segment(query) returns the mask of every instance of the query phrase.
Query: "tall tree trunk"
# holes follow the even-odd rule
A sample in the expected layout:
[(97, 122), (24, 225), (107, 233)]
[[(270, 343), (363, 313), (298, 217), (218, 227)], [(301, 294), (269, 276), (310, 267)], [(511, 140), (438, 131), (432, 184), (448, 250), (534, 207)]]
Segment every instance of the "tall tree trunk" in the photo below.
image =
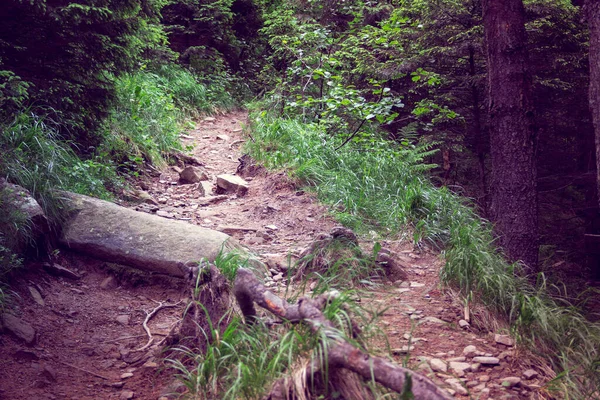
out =
[(526, 46), (525, 15), (522, 0), (483, 0), (484, 27), (487, 45), (489, 92), (490, 134), (490, 146), (492, 166), (491, 181), (491, 197), (490, 212), (499, 240), (510, 260), (523, 262), (532, 270), (537, 269), (538, 251), (538, 240), (535, 148), (536, 141), (531, 100), (531, 79), (528, 71)]
[(589, 100), (591, 110), (595, 133), (596, 160), (597, 172), (597, 185), (598, 201), (600, 206), (600, 2), (597, 0), (587, 0), (585, 7), (590, 30), (590, 48), (589, 53), (590, 75)]
[(471, 86), (473, 117), (473, 122), (475, 134), (475, 148), (479, 164), (479, 177), (481, 190), (481, 194), (479, 202), (483, 216), (487, 219), (488, 211), (487, 184), (486, 180), (485, 159), (485, 140), (481, 120), (479, 90), (477, 86), (476, 79), (475, 51), (473, 46), (469, 46), (469, 75), (471, 78)]

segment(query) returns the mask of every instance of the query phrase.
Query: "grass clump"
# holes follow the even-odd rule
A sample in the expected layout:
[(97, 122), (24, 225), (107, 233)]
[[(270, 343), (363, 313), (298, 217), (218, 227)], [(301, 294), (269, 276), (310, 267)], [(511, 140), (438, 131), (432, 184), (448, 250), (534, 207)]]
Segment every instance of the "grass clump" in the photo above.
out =
[[(255, 399), (264, 397), (279, 378), (290, 378), (297, 386), (293, 389), (303, 393), (297, 398), (314, 398), (325, 393), (332, 394), (336, 389), (336, 383), (328, 380), (327, 370), (323, 369), (315, 379), (318, 387), (309, 387), (294, 378), (302, 375), (303, 369), (313, 361), (326, 365), (328, 336), (314, 334), (307, 325), (282, 321), (274, 323), (266, 317), (251, 325), (242, 324), (242, 317), (232, 308), (218, 321), (211, 321), (208, 310), (201, 304), (207, 322), (200, 341), (205, 349), (182, 347), (176, 348), (167, 361), (177, 372), (177, 376), (185, 385), (189, 393), (198, 399)], [(380, 313), (362, 309), (353, 298), (353, 292), (337, 293), (322, 311), (334, 323), (341, 337), (362, 349), (369, 348), (373, 341), (382, 339), (375, 323)], [(232, 285), (237, 271), (243, 259), (239, 254), (226, 254), (222, 253), (215, 259), (215, 265)], [(314, 295), (321, 294), (329, 289), (324, 283)], [(291, 293), (287, 301), (297, 301), (298, 293)], [(374, 393), (381, 393), (381, 389), (373, 387)], [(222, 321), (230, 321), (223, 330)], [(304, 397), (308, 393), (312, 393), (314, 397)], [(355, 339), (359, 333), (361, 338), (360, 342)]]
[(105, 124), (104, 140), (98, 151), (103, 157), (119, 161), (122, 165), (132, 169), (145, 162), (159, 166), (163, 166), (171, 151), (181, 149), (179, 134), (187, 127), (193, 127), (190, 121), (190, 117), (196, 117), (201, 113), (212, 113), (221, 108), (231, 108), (234, 100), (224, 95), (224, 89), (213, 89), (203, 84), (190, 72), (176, 65), (172, 64), (161, 66), (152, 71), (144, 70), (135, 73), (123, 75), (116, 80), (116, 97)]
[(508, 264), (495, 247), (490, 225), (480, 219), (466, 201), (445, 188), (435, 187), (423, 173), (431, 167), (424, 162), (431, 151), (428, 145), (402, 146), (372, 136), (367, 145), (351, 143), (340, 148), (342, 138), (327, 135), (316, 125), (307, 125), (292, 119), (274, 117), (267, 112), (253, 114), (251, 130), (254, 141), (249, 141), (247, 149), (254, 158), (271, 168), (284, 169), (316, 193), (321, 201), (330, 205), (336, 218), (348, 227), (361, 231), (374, 229), (384, 234), (401, 232), (408, 225), (416, 243), (424, 240), (444, 251), (446, 265), (441, 274), (443, 282), (457, 287), (466, 299), (476, 299), (506, 318), (510, 322), (515, 336), (525, 345), (544, 356), (552, 363), (559, 376), (550, 389), (560, 389), (578, 398), (592, 398), (600, 396), (600, 326), (585, 319), (575, 308), (549, 297), (543, 275), (539, 275), (537, 285), (532, 285), (523, 275), (518, 264)]

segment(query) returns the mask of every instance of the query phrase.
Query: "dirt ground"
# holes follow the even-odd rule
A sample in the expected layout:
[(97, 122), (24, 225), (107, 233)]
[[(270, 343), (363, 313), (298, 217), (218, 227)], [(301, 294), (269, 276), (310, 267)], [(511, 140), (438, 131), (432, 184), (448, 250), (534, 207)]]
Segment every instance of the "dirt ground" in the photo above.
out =
[[(72, 279), (48, 274), (43, 268), (34, 266), (14, 289), (13, 311), (36, 329), (36, 343), (28, 346), (9, 335), (0, 335), (0, 399), (158, 399), (182, 388), (174, 382), (173, 371), (168, 369), (160, 356), (147, 360), (145, 351), (135, 351), (145, 345), (148, 339), (142, 326), (145, 316), (161, 302), (173, 305), (186, 297), (178, 282), (146, 282), (106, 263), (62, 251), (55, 261), (78, 274), (80, 279)], [(486, 313), (475, 310), (470, 326), (460, 327), (458, 321), (464, 318), (464, 310), (451, 295), (440, 288), (438, 276), (441, 262), (437, 254), (425, 251), (416, 251), (410, 243), (390, 240), (383, 244), (397, 253), (410, 278), (404, 282), (389, 283), (363, 296), (373, 307), (384, 309), (381, 326), (387, 332), (393, 360), (419, 369), (460, 398), (487, 399), (520, 399), (539, 398), (547, 372), (535, 357), (511, 345), (499, 344), (494, 335), (506, 333), (498, 327), (494, 333), (476, 329), (477, 319), (487, 318)], [(139, 183), (139, 188), (151, 196), (153, 204), (125, 204), (130, 207), (229, 233), (256, 254), (266, 259), (282, 258), (307, 246), (319, 233), (328, 232), (337, 224), (312, 195), (296, 188), (284, 173), (269, 173), (260, 169), (245, 178), (250, 184), (246, 196), (232, 196), (219, 202), (206, 204), (198, 190), (198, 184), (180, 184), (177, 170), (169, 166), (158, 175)], [(194, 146), (193, 155), (202, 162), (213, 186), (217, 174), (236, 173), (244, 139), (241, 129), (247, 117), (243, 111), (200, 120), (195, 129), (181, 136), (184, 144)], [(165, 336), (181, 315), (183, 307), (182, 303), (174, 307), (161, 309), (148, 325), (153, 335), (160, 339)], [(497, 366), (476, 363), (472, 356), (497, 357)], [(448, 370), (432, 371), (432, 359), (440, 360)], [(31, 287), (41, 294), (43, 303), (32, 296)], [(468, 345), (476, 348), (462, 354)]]

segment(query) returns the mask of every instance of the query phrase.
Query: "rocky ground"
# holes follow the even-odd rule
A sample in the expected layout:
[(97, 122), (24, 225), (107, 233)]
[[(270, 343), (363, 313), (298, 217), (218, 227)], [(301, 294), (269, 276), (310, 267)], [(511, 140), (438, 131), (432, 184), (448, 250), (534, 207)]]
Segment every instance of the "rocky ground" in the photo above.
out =
[[(74, 274), (42, 266), (29, 272), (15, 290), (13, 313), (19, 317), (3, 323), (6, 335), (0, 335), (0, 399), (144, 399), (177, 398), (168, 394), (181, 389), (160, 357), (148, 358), (142, 349), (149, 339), (142, 326), (146, 316), (160, 303), (177, 306), (161, 309), (147, 324), (158, 341), (165, 336), (181, 314), (185, 294), (175, 282), (150, 282), (140, 275), (128, 273), (109, 264), (61, 252), (54, 260)], [(163, 170), (160, 175), (139, 183), (139, 189), (126, 195), (138, 201), (128, 205), (134, 209), (227, 232), (271, 265), (281, 265), (289, 254), (296, 254), (308, 245), (321, 233), (330, 231), (336, 224), (310, 194), (296, 188), (284, 173), (269, 173), (243, 159), (243, 182), (222, 174), (236, 175), (243, 143), (242, 127), (246, 120), (245, 112), (234, 112), (226, 115), (202, 119), (196, 128), (182, 136), (184, 144), (194, 146), (194, 157), (203, 165), (187, 170), (183, 164)], [(544, 397), (543, 387), (548, 371), (529, 353), (516, 347), (500, 327), (491, 332), (476, 329), (477, 322), (487, 314), (483, 311), (469, 310), (474, 315), (470, 325), (465, 319), (465, 311), (449, 293), (440, 289), (438, 277), (441, 261), (435, 253), (414, 250), (411, 244), (391, 240), (384, 243), (395, 255), (408, 274), (408, 279), (384, 285), (363, 295), (363, 303), (382, 311), (381, 327), (386, 331), (394, 360), (421, 370), (458, 398), (491, 399), (524, 399)], [(288, 283), (278, 269), (274, 269), (267, 284), (275, 289), (282, 288)]]

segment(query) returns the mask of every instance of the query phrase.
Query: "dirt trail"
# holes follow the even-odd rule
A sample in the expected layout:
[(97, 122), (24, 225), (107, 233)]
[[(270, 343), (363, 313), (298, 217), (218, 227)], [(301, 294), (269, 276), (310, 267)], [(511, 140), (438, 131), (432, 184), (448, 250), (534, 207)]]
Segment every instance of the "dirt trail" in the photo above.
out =
[[(146, 344), (142, 323), (147, 313), (161, 301), (175, 303), (185, 294), (174, 286), (141, 284), (100, 262), (66, 254), (58, 257), (61, 263), (82, 275), (81, 279), (74, 281), (49, 275), (41, 271), (31, 272), (15, 290), (21, 298), (16, 298), (17, 312), (37, 330), (37, 343), (29, 348), (8, 335), (0, 335), (0, 399), (157, 399), (173, 390), (173, 378), (159, 358), (140, 366), (136, 362), (136, 349)], [(410, 244), (388, 240), (384, 245), (397, 252), (409, 275), (408, 281), (385, 286), (365, 296), (364, 301), (384, 310), (381, 327), (387, 332), (394, 360), (420, 369), (461, 398), (487, 399), (534, 398), (541, 382), (539, 378), (525, 379), (522, 373), (531, 368), (540, 368), (525, 355), (519, 353), (511, 346), (497, 343), (493, 333), (482, 333), (471, 327), (458, 327), (464, 311), (439, 289), (439, 259), (435, 254), (414, 252)], [(287, 254), (305, 247), (320, 233), (330, 231), (336, 224), (312, 196), (294, 187), (285, 175), (262, 172), (248, 178), (250, 191), (243, 197), (234, 196), (216, 203), (204, 205), (196, 184), (178, 184), (179, 174), (174, 168), (167, 168), (159, 176), (139, 184), (155, 200), (156, 205), (130, 205), (137, 209), (227, 232), (264, 259), (281, 259)], [(217, 174), (237, 172), (242, 144), (241, 128), (247, 117), (243, 111), (201, 120), (195, 129), (182, 136), (184, 145), (194, 145), (194, 156), (204, 164), (213, 184)], [(161, 310), (149, 325), (154, 335), (166, 334), (181, 313), (181, 307)], [(30, 295), (30, 287), (36, 288), (43, 295), (44, 305), (37, 304)], [(498, 365), (479, 364), (474, 356), (496, 357)], [(274, 288), (285, 283), (269, 282)], [(462, 354), (467, 346), (477, 347)]]

